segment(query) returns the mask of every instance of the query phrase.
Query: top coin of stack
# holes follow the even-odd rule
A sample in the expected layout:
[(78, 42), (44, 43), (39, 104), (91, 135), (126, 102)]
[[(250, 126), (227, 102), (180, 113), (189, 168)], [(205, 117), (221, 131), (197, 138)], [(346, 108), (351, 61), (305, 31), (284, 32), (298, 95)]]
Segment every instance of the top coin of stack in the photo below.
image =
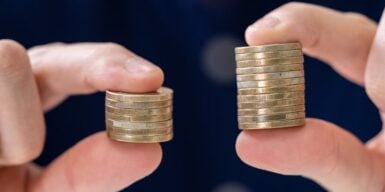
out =
[(300, 43), (286, 43), (284, 44), (274, 44), (244, 47), (239, 47), (235, 48), (237, 66), (236, 71), (237, 76), (238, 98), (238, 124), (240, 129), (260, 129), (277, 128), (299, 126), (305, 124), (305, 96), (304, 92), (305, 88), (304, 70), (303, 66), (304, 58), (301, 45)]
[(154, 92), (141, 94), (125, 93), (109, 91), (106, 92), (105, 106), (106, 114), (106, 121), (107, 133), (110, 139), (124, 142), (145, 143), (165, 142), (171, 140), (173, 137), (172, 104), (173, 90), (163, 87)]

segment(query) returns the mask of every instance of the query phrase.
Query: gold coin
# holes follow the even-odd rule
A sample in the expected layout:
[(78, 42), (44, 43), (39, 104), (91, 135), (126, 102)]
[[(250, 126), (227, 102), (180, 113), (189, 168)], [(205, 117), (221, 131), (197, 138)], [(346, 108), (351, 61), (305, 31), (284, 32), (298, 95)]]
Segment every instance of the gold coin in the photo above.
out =
[(172, 118), (172, 114), (171, 113), (163, 115), (149, 116), (133, 116), (119, 115), (111, 113), (106, 112), (106, 118), (113, 120), (127, 121), (132, 122), (156, 122), (169, 120)]
[(248, 130), (257, 129), (261, 129), (280, 128), (289, 127), (300, 126), (305, 125), (305, 118), (299, 118), (301, 119), (286, 120), (274, 121), (259, 123), (252, 123), (238, 124), (240, 130), (241, 129)]
[(289, 92), (285, 93), (276, 93), (270, 94), (252, 95), (239, 95), (237, 96), (237, 100), (239, 103), (246, 102), (255, 102), (271, 100), (283, 99), (302, 98), (306, 95), (305, 94), (304, 92)]
[(238, 89), (238, 95), (256, 95), (260, 94), (277, 93), (293, 92), (298, 91), (304, 91), (305, 89), (305, 85), (303, 84), (299, 84), (295, 85), (291, 85), (282, 87), (278, 87), (260, 88), (254, 88), (242, 89)]
[(235, 53), (238, 54), (246, 53), (259, 52), (272, 52), (288, 50), (302, 49), (302, 47), (300, 43), (294, 42), (296, 43), (291, 43), (275, 44), (261, 45), (255, 46), (251, 46), (239, 47), (235, 48)]
[(284, 106), (274, 107), (255, 109), (238, 109), (238, 116), (250, 116), (263, 115), (272, 114), (283, 113), (294, 112), (305, 111), (305, 105), (292, 105), (290, 106)]
[(168, 134), (164, 135), (145, 136), (133, 136), (125, 134), (119, 134), (108, 132), (107, 133), (107, 134), (110, 139), (122, 142), (144, 143), (154, 143), (165, 142), (170, 141), (173, 137), (173, 133)]
[(120, 92), (106, 91), (106, 97), (110, 100), (120, 101), (135, 102), (144, 102), (161, 101), (168, 100), (172, 99), (173, 93), (174, 92), (170, 89), (165, 87), (160, 87), (157, 91), (148, 93), (126, 93)]
[(289, 85), (302, 84), (306, 81), (305, 80), (303, 77), (298, 77), (300, 78), (296, 78), (278, 79), (271, 80), (257, 81), (249, 81), (237, 82), (237, 85), (238, 89), (252, 88), (271, 87), (280, 87)]
[(162, 115), (170, 113), (172, 113), (172, 108), (171, 106), (163, 108), (144, 109), (129, 109), (131, 108), (126, 109), (116, 108), (108, 106), (105, 107), (106, 112), (117, 114), (136, 116), (151, 115)]
[(287, 51), (283, 51), (269, 52), (253, 53), (237, 54), (236, 53), (235, 59), (236, 57), (236, 61), (249, 60), (263, 59), (270, 58), (279, 58), (294, 57), (303, 56), (303, 52), (300, 50), (291, 50)]
[(305, 103), (305, 99), (304, 98), (300, 98), (298, 99), (289, 99), (275, 100), (259, 102), (255, 102), (239, 103), (237, 104), (239, 109), (247, 109), (262, 108), (266, 108), (282, 106), (295, 105), (300, 105)]
[(304, 75), (304, 71), (302, 70), (298, 71), (292, 71), (273, 73), (254, 74), (244, 75), (237, 75), (237, 77), (236, 77), (238, 82), (247, 81), (256, 81), (263, 80), (278, 79), (282, 79), (298, 77), (303, 77)]
[(302, 70), (304, 69), (303, 64), (290, 64), (288, 65), (281, 65), (265, 66), (255, 67), (241, 68), (237, 68), (236, 70), (236, 74), (241, 75), (249, 74), (268, 73), (280, 72), (291, 71), (295, 71)]
[(172, 100), (157, 101), (151, 102), (119, 102), (112, 100), (110, 100), (106, 98), (105, 101), (105, 105), (108, 106), (116, 108), (125, 108), (142, 109), (161, 108), (167, 107), (172, 105)]
[(301, 118), (305, 118), (305, 112), (295, 112), (293, 113), (285, 113), (268, 115), (250, 116), (238, 116), (238, 123), (242, 124), (247, 123), (256, 123), (273, 121), (282, 120), (297, 119)]
[(143, 135), (147, 136), (158, 135), (164, 135), (168, 134), (172, 132), (172, 127), (166, 127), (155, 129), (125, 129), (113, 127), (108, 127), (107, 125), (107, 131), (112, 133), (113, 134), (125, 134), (134, 136), (137, 135)]
[(294, 57), (278, 58), (274, 58), (257, 60), (253, 60), (237, 61), (236, 63), (236, 67), (239, 68), (257, 67), (261, 66), (280, 65), (300, 64), (303, 64), (304, 60), (304, 57), (302, 56), (297, 56), (299, 57)]
[(160, 128), (169, 127), (173, 125), (173, 121), (171, 120), (164, 121), (158, 122), (145, 122), (147, 123), (140, 122), (136, 122), (120, 121), (108, 119), (106, 119), (106, 124), (108, 127), (112, 127), (128, 129), (155, 129)]

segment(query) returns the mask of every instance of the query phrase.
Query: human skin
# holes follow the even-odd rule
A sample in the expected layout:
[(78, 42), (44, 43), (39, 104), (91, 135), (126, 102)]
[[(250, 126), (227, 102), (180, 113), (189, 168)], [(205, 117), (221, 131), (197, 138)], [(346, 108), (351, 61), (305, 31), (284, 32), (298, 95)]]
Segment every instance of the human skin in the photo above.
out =
[[(159, 144), (133, 144), (121, 143), (108, 140), (104, 133), (97, 133), (86, 138), (67, 151), (44, 169), (29, 162), (40, 155), (44, 143), (45, 131), (43, 113), (53, 108), (70, 95), (79, 94), (87, 94), (108, 89), (131, 92), (147, 92), (157, 89), (162, 84), (163, 74), (159, 68), (116, 44), (55, 44), (40, 46), (27, 51), (19, 44), (10, 40), (0, 40), (0, 100), (2, 104), (0, 111), (0, 182), (1, 190), (14, 192), (23, 191), (117, 191), (152, 173), (160, 163), (162, 152)], [(382, 132), (365, 145), (351, 134), (331, 123), (316, 119), (307, 119), (306, 126), (287, 129), (244, 131), (239, 135), (236, 145), (237, 153), (243, 161), (254, 167), (288, 175), (302, 175), (314, 180), (331, 191), (383, 191), (385, 182), (385, 136)], [(385, 83), (382, 79), (385, 69), (385, 22), (379, 25), (358, 14), (337, 12), (323, 7), (299, 3), (290, 3), (275, 10), (262, 19), (251, 25), (246, 31), (246, 40), (251, 45), (299, 41), (303, 44), (305, 53), (329, 63), (335, 70), (348, 79), (363, 86), (384, 118), (385, 100), (384, 93)]]
[[(301, 175), (315, 181), (330, 191), (343, 192), (347, 191), (352, 192), (376, 192), (385, 190), (385, 135), (383, 131), (367, 143), (363, 143), (352, 134), (332, 123), (318, 119), (308, 118), (305, 126), (292, 128), (268, 130), (242, 131), (237, 139), (236, 148), (239, 157), (247, 164), (257, 168), (287, 175)], [(385, 118), (385, 20), (384, 15), (379, 25), (358, 13), (345, 13), (314, 5), (301, 3), (289, 3), (274, 10), (248, 27), (245, 33), (246, 42), (250, 45), (254, 45), (298, 41), (302, 43), (305, 54), (319, 59), (327, 63), (336, 71), (349, 80), (365, 87), (366, 92), (379, 110), (381, 117)]]
[[(70, 95), (89, 94), (97, 91), (112, 90), (131, 92), (147, 92), (155, 90), (160, 87), (163, 82), (163, 73), (158, 67), (143, 59), (117, 44), (107, 43), (52, 44), (35, 47), (27, 51), (17, 42), (10, 40), (0, 40), (0, 100), (2, 104), (0, 112), (0, 184), (2, 192), (20, 192), (29, 191), (33, 192), (70, 191), (80, 192), (85, 191), (118, 191), (153, 172), (161, 161), (162, 151), (159, 144), (145, 144), (123, 143), (109, 140), (103, 132), (96, 133), (84, 139), (68, 150), (45, 168), (36, 165), (30, 162), (40, 155), (44, 144), (45, 132), (43, 113), (55, 107)], [(68, 131), (77, 132), (69, 127)]]

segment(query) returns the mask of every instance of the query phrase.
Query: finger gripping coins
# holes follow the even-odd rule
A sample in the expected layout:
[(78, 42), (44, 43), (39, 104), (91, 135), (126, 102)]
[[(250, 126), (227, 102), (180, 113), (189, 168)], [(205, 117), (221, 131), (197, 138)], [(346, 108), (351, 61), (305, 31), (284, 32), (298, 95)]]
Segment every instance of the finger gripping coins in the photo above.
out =
[(295, 43), (274, 44), (254, 46), (240, 47), (235, 48), (235, 56), (237, 64), (236, 71), (237, 76), (238, 100), (238, 125), (240, 129), (248, 130), (249, 129), (267, 129), (300, 126), (305, 124), (305, 81), (303, 64), (304, 60), (301, 43), (293, 42)]
[(165, 142), (171, 140), (173, 137), (172, 104), (173, 92), (170, 88), (163, 87), (152, 93), (140, 93), (142, 94), (106, 91), (105, 110), (107, 134), (110, 139), (123, 142), (144, 143), (152, 143)]

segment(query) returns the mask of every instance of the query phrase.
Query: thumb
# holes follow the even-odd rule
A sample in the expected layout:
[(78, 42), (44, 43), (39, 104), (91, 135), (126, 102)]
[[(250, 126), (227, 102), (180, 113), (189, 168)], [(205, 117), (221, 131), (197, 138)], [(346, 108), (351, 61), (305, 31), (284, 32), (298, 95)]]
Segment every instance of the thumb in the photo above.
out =
[(157, 167), (160, 163), (162, 155), (162, 151), (159, 144), (144, 144), (124, 143), (112, 141), (107, 138), (103, 132), (92, 135), (85, 139), (70, 149), (56, 160), (39, 176), (31, 181), (29, 185), (31, 191), (47, 192), (50, 191), (86, 191), (99, 192), (118, 191), (151, 174)]
[(385, 171), (383, 163), (383, 158), (372, 152), (367, 150), (361, 142), (349, 133), (333, 124), (321, 120), (313, 119), (307, 119), (306, 125), (302, 127), (271, 130), (243, 131), (238, 137), (236, 145), (236, 149), (239, 156), (245, 163), (254, 167), (283, 174), (294, 175), (302, 175), (314, 180), (331, 191), (382, 191)]

